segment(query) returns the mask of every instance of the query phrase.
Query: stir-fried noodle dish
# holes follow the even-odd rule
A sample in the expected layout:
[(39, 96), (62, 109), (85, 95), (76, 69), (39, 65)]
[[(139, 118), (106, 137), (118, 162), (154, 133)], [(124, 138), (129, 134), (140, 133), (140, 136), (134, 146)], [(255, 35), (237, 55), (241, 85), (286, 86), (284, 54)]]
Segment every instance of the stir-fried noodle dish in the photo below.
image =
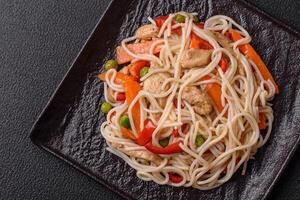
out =
[(101, 111), (107, 114), (106, 120), (101, 126), (101, 133), (108, 145), (107, 150), (121, 158), (130, 166), (135, 169), (138, 177), (143, 180), (175, 186), (193, 187), (202, 190), (212, 189), (228, 181), (239, 168), (244, 175), (249, 159), (253, 159), (256, 151), (266, 143), (271, 133), (273, 117), (273, 111), (269, 102), (280, 91), (268, 69), (258, 54), (250, 44), (251, 37), (245, 29), (229, 17), (222, 15), (213, 16), (201, 23), (196, 13), (179, 12), (154, 18), (148, 18), (149, 23), (138, 28), (132, 37), (125, 38), (116, 49), (116, 58), (106, 61), (104, 65), (105, 72), (98, 75), (104, 83), (105, 102), (101, 104)]

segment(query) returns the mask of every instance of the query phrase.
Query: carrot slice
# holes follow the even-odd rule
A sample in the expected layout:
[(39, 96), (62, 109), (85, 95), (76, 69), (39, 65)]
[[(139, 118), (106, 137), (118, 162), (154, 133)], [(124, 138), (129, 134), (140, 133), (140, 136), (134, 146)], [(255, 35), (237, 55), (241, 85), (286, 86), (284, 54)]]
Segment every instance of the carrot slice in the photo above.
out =
[[(121, 72), (117, 72), (115, 80), (115, 83), (121, 84), (123, 82), (121, 81), (128, 80), (134, 80), (134, 78), (130, 76), (126, 75), (125, 74)], [(102, 73), (98, 75), (98, 78), (103, 81), (107, 81), (105, 79), (105, 73)], [(111, 74), (108, 76), (111, 77)]]
[[(221, 86), (219, 84), (215, 83), (211, 83), (207, 84), (205, 89), (208, 95), (210, 96), (214, 103), (218, 111), (218, 112), (222, 112), (223, 108), (221, 100), (221, 93), (222, 95)], [(203, 77), (203, 80), (207, 80), (211, 79), (211, 77), (207, 75), (208, 76)]]
[[(149, 51), (152, 45), (155, 41), (145, 41), (147, 42), (139, 43), (128, 44), (127, 47), (132, 53), (137, 54), (142, 54), (149, 53)], [(123, 47), (119, 46), (118, 46), (116, 50), (117, 58), (118, 65), (119, 64), (123, 64), (129, 62), (133, 59), (133, 57), (127, 54)], [(158, 53), (160, 52), (160, 48), (156, 47), (154, 50), (154, 54)]]
[[(123, 81), (123, 85), (125, 89), (126, 92), (125, 92), (127, 104), (130, 105), (138, 93), (141, 89), (141, 87), (139, 83), (133, 80), (128, 79), (128, 80)], [(137, 132), (140, 132), (140, 106), (138, 101), (133, 107), (131, 111), (132, 112), (132, 116), (134, 123), (135, 129), (136, 127)]]
[[(132, 76), (129, 76), (124, 74), (120, 72), (117, 72), (116, 78), (115, 81), (117, 83), (122, 83), (125, 89), (125, 95), (127, 102), (128, 105), (130, 105), (133, 100), (138, 93), (141, 89), (141, 87), (138, 82), (136, 82)], [(139, 102), (137, 102), (133, 107), (132, 111), (132, 115), (134, 123), (135, 126), (138, 132), (140, 132), (140, 109)], [(102, 73), (98, 75), (98, 76), (100, 80), (105, 81), (105, 73)]]
[[(258, 54), (250, 44), (243, 44), (245, 45), (240, 45), (239, 48), (244, 55), (245, 55), (253, 61), (257, 66), (262, 75), (262, 77), (266, 80), (270, 80), (273, 84), (275, 88), (276, 94), (280, 93), (279, 92), (279, 88), (275, 81), (270, 72), (261, 58)], [(243, 38), (239, 33), (231, 29), (229, 31), (233, 40), (233, 41), (237, 41)]]
[(206, 41), (196, 35), (197, 34), (191, 33), (191, 39), (190, 48), (206, 49), (209, 50), (209, 49), (213, 49), (213, 47), (209, 44), (210, 43)]
[(219, 84), (213, 83), (211, 83), (206, 86), (206, 91), (210, 97), (211, 97), (215, 104), (218, 111), (221, 112), (222, 112), (223, 108), (221, 101), (221, 94), (222, 94), (221, 90), (221, 86)]
[(166, 154), (181, 153), (182, 151), (179, 144), (183, 141), (179, 141), (177, 142), (176, 142), (165, 147), (159, 147), (155, 146), (150, 143), (149, 143), (145, 145), (146, 149), (150, 151), (155, 154)]
[(129, 129), (128, 131), (128, 129), (121, 126), (121, 132), (124, 137), (130, 139), (135, 140), (136, 138), (135, 137)]
[(100, 73), (98, 76), (98, 77), (101, 81), (105, 81), (105, 73)]

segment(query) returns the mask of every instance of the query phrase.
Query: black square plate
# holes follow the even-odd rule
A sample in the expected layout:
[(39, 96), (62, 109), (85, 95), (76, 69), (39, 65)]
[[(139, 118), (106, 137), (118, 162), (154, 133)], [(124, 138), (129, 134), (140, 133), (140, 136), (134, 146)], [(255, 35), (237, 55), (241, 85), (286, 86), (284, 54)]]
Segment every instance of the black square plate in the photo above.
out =
[[(66, 75), (32, 129), (31, 138), (34, 143), (80, 170), (84, 173), (126, 198), (141, 199), (264, 199), (268, 194), (294, 152), (299, 142), (300, 126), (300, 87), (299, 83), (300, 73), (300, 52), (300, 34), (289, 27), (277, 21), (243, 1), (213, 0), (169, 0), (165, 1), (159, 0), (114, 0), (101, 19), (74, 63)], [(222, 14), (230, 16), (248, 30), (253, 37), (252, 43), (264, 60), (274, 76), (280, 88), (281, 93), (273, 102), (275, 120), (273, 124), (273, 130), (269, 142), (257, 152), (256, 161), (250, 161), (245, 177), (238, 173), (227, 183), (216, 189), (205, 191), (182, 187), (178, 188), (158, 185), (152, 182), (145, 182), (138, 179), (134, 170), (117, 157), (106, 151), (107, 146), (100, 132), (100, 126), (106, 117), (98, 111), (100, 103), (103, 99), (103, 84), (98, 80), (97, 75), (102, 69), (103, 64), (106, 59), (114, 57), (115, 49), (122, 39), (131, 35), (137, 27), (146, 22), (149, 15), (153, 17), (181, 10), (192, 12), (198, 12), (200, 19), (204, 20), (210, 16), (217, 14)]]

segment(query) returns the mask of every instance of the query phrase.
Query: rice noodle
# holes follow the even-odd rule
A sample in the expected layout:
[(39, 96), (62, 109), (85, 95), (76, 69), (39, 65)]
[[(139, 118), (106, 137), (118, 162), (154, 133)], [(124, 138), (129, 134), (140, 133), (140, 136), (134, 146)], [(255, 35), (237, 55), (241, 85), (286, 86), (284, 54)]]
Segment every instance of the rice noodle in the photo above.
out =
[[(107, 121), (101, 125), (101, 132), (109, 146), (107, 150), (121, 158), (129, 165), (137, 171), (137, 176), (146, 181), (153, 181), (159, 184), (167, 184), (175, 186), (193, 187), (202, 190), (212, 189), (228, 181), (243, 164), (243, 175), (246, 169), (248, 160), (253, 157), (257, 150), (267, 142), (272, 129), (273, 111), (268, 101), (275, 96), (275, 88), (272, 82), (264, 80), (259, 70), (253, 61), (246, 58), (238, 49), (238, 45), (251, 42), (251, 37), (245, 29), (228, 16), (217, 15), (207, 19), (204, 25), (204, 29), (200, 29), (193, 21), (193, 16), (198, 13), (178, 12), (185, 17), (185, 23), (172, 23), (175, 14), (170, 14), (160, 29), (156, 39), (148, 53), (136, 55), (126, 47), (126, 43), (133, 42), (137, 39), (133, 36), (122, 40), (122, 46), (126, 52), (136, 60), (146, 60), (152, 62), (157, 68), (153, 69), (140, 80), (141, 84), (150, 77), (158, 73), (165, 73), (169, 75), (160, 88), (164, 91), (159, 94), (154, 94), (141, 90), (129, 106), (125, 103), (111, 102), (108, 98), (108, 87), (115, 92), (125, 92), (124, 86), (115, 84), (116, 70), (112, 69), (107, 72), (105, 78), (105, 99), (115, 107), (107, 114)], [(123, 137), (120, 132), (119, 119), (123, 113), (128, 113), (133, 135), (138, 136), (137, 128), (133, 124), (132, 109), (136, 102), (140, 102), (141, 114), (141, 120), (150, 119), (157, 127), (153, 133), (151, 143), (158, 146), (160, 137), (170, 137), (170, 142), (183, 141), (180, 145), (182, 153), (166, 155), (157, 155), (160, 159), (159, 163), (152, 162), (128, 154), (128, 151), (147, 151), (144, 147), (137, 144), (132, 140)], [(222, 93), (221, 98), (224, 109), (220, 112), (216, 110), (207, 117), (196, 113), (191, 105), (181, 99), (185, 87), (192, 85), (204, 88), (207, 84), (220, 84)], [(206, 41), (213, 47), (211, 61), (206, 67), (183, 70), (180, 63), (184, 52), (189, 46), (191, 32)], [(209, 32), (216, 31), (224, 34), (234, 27), (244, 38), (230, 44), (235, 55), (226, 49), (220, 46), (218, 42)], [(259, 113), (263, 113), (267, 120), (267, 127), (266, 134), (262, 133), (258, 127)], [(229, 59), (228, 70), (224, 73), (218, 65), (223, 54)], [(181, 181), (175, 183), (170, 180), (170, 171), (182, 177)], [(196, 135), (201, 135), (206, 141), (199, 147), (195, 146)], [(238, 59), (245, 73), (240, 75), (237, 69)], [(189, 130), (184, 134), (181, 129), (181, 124), (188, 124)], [(179, 36), (171, 32), (175, 29), (181, 29), (182, 34)], [(160, 56), (154, 55), (154, 50), (158, 45), (160, 49)], [(161, 98), (166, 98), (166, 105), (162, 107), (159, 102)], [(174, 129), (178, 129), (179, 136), (175, 137), (171, 134)], [(121, 150), (115, 147), (115, 144), (123, 146), (125, 150)], [(155, 21), (149, 16), (148, 20), (155, 26)], [(207, 75), (211, 76), (210, 80), (201, 79)], [(176, 98), (177, 106), (172, 105)], [(144, 127), (142, 122), (140, 129)], [(185, 107), (181, 108), (183, 102)]]

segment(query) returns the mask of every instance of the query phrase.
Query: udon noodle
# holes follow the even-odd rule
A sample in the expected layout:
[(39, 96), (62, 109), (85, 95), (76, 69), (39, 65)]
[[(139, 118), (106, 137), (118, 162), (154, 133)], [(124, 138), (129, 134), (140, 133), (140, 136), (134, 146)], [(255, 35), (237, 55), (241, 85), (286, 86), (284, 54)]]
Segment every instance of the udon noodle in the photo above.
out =
[[(148, 72), (137, 81), (141, 88), (131, 100), (128, 99), (128, 90), (123, 83), (116, 81), (119, 73), (115, 68), (109, 69), (104, 76), (105, 100), (114, 107), (107, 113), (107, 119), (101, 126), (101, 132), (108, 145), (107, 150), (121, 158), (130, 166), (135, 169), (138, 177), (143, 180), (175, 186), (193, 187), (202, 190), (212, 189), (228, 181), (240, 167), (245, 174), (248, 160), (253, 159), (257, 150), (265, 144), (269, 137), (272, 129), (273, 113), (270, 102), (276, 93), (276, 86), (270, 79), (266, 79), (257, 63), (242, 51), (241, 47), (251, 41), (251, 37), (248, 32), (231, 18), (221, 15), (212, 16), (201, 24), (195, 22), (195, 13), (180, 12), (163, 17), (163, 21), (150, 38), (142, 38), (136, 35), (122, 40), (120, 48), (131, 58), (131, 65), (142, 60), (150, 63)], [(205, 41), (206, 46), (210, 46), (209, 50), (203, 49), (209, 53), (209, 62), (203, 66), (183, 67), (186, 52), (191, 49), (192, 35)], [(151, 132), (151, 136), (147, 144), (140, 145), (136, 139), (146, 127), (145, 121), (150, 121), (155, 128)], [(131, 133), (131, 138), (121, 133), (120, 117), (124, 114), (128, 115), (130, 126), (127, 130)], [(152, 42), (146, 52), (136, 53), (128, 44), (148, 43)], [(172, 145), (177, 144), (179, 148), (174, 151), (167, 152), (155, 151), (155, 147), (162, 151)], [(230, 39), (227, 34), (233, 31), (242, 37), (238, 40)], [(219, 89), (219, 102), (215, 102), (214, 88)], [(121, 93), (126, 95), (126, 100), (118, 101), (116, 96)], [(220, 63), (224, 57), (227, 61), (227, 66), (224, 71)], [(158, 26), (156, 21), (149, 17), (151, 28)], [(265, 119), (265, 131), (260, 130), (259, 123)], [(154, 92), (146, 88), (146, 84), (158, 87)], [(160, 140), (167, 138), (167, 147), (162, 147)], [(130, 76), (126, 66), (121, 72)], [(136, 123), (136, 112), (139, 112), (138, 119), (142, 123)], [(182, 20), (180, 23), (175, 21), (179, 14)], [(159, 76), (163, 77), (163, 81), (154, 79)], [(202, 98), (202, 103), (198, 102), (197, 95)], [(145, 83), (152, 77), (152, 83)], [(206, 89), (213, 86), (211, 92)], [(199, 54), (199, 58), (203, 55)], [(209, 101), (209, 105), (205, 106)]]

